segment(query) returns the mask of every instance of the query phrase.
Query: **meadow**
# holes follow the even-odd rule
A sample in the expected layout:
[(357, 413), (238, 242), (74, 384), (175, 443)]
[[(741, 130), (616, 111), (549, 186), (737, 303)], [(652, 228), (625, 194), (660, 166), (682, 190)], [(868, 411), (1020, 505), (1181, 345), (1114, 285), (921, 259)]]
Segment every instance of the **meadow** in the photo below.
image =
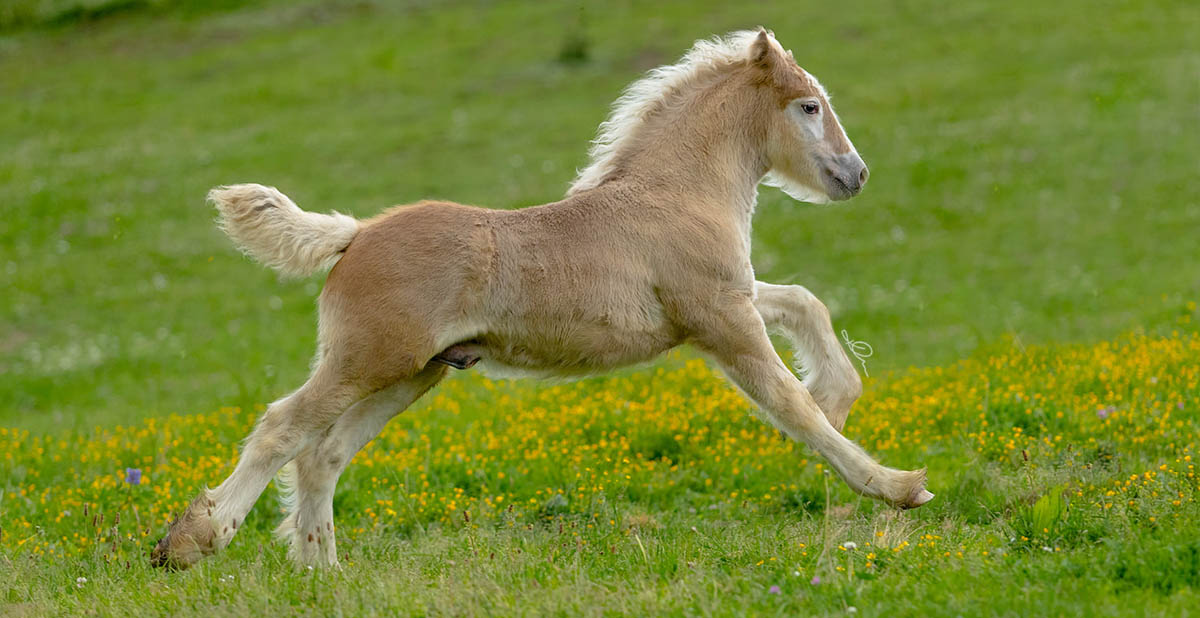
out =
[[(321, 615), (811, 615), (1189, 615), (1200, 605), (1200, 512), (1195, 464), (1200, 423), (1200, 247), (1199, 123), (1200, 7), (1188, 2), (843, 3), (836, 9), (787, 3), (444, 3), (331, 0), (232, 2), (17, 0), (0, 9), (0, 573), (0, 615), (241, 615), (270, 612)], [(286, 282), (240, 256), (214, 227), (203, 194), (216, 184), (250, 181), (276, 185), (309, 209), (367, 216), (388, 205), (435, 197), (510, 209), (561, 197), (610, 101), (645, 69), (676, 59), (694, 39), (762, 23), (833, 92), (837, 113), (873, 172), (863, 196), (831, 208), (802, 205), (764, 188), (755, 221), (754, 267), (762, 280), (805, 284), (830, 305), (836, 328), (873, 346), (865, 392), (845, 431), (891, 467), (928, 467), (934, 503), (903, 513), (853, 496), (810, 450), (783, 440), (703, 360), (685, 348), (652, 365), (567, 384), (493, 381), (459, 372), (387, 428), (349, 467), (335, 498), (342, 572), (296, 572), (269, 536), (280, 510), (270, 489), (227, 552), (183, 574), (151, 570), (145, 555), (170, 518), (200, 486), (223, 479), (262, 406), (302, 382), (312, 352), (318, 279)]]
[(146, 551), (173, 512), (183, 508), (198, 485), (226, 476), (256, 412), (234, 408), (145, 420), (139, 424), (45, 434), (0, 428), (0, 465), (6, 476), (0, 591), (12, 612), (104, 615), (285, 612), (356, 615), (826, 614), (858, 609), (865, 615), (1184, 615), (1200, 602), (1200, 480), (1196, 474), (1200, 428), (1200, 334), (1160, 338), (1133, 336), (1105, 344), (1000, 350), (946, 367), (908, 371), (875, 381), (854, 410), (848, 433), (892, 465), (928, 465), (937, 500), (907, 513), (855, 497), (813, 457), (754, 418), (748, 404), (700, 361), (673, 358), (655, 371), (543, 388), (471, 377), (451, 379), (422, 404), (394, 421), (343, 476), (337, 499), (342, 572), (297, 572), (268, 536), (281, 511), (272, 499), (261, 500), (228, 552), (185, 573), (164, 573), (147, 566)]

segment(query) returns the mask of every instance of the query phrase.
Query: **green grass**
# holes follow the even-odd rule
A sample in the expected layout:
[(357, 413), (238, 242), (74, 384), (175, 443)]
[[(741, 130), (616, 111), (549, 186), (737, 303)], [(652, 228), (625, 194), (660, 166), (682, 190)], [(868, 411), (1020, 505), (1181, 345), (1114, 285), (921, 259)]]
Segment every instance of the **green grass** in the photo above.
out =
[[(560, 198), (611, 100), (644, 70), (677, 58), (695, 38), (765, 23), (834, 94), (838, 114), (873, 172), (864, 195), (833, 208), (802, 205), (764, 188), (755, 221), (754, 260), (760, 279), (805, 284), (830, 305), (836, 327), (872, 344), (871, 376), (911, 366), (944, 367), (972, 354), (981, 359), (1042, 343), (1107, 341), (1131, 330), (1160, 335), (1195, 328), (1200, 200), (1197, 106), (1200, 95), (1200, 7), (1189, 2), (844, 3), (443, 3), (340, 0), (234, 3), (19, 0), (0, 8), (0, 424), (54, 444), (158, 420), (236, 406), (249, 411), (302, 383), (313, 351), (317, 280), (288, 283), (241, 257), (215, 228), (202, 196), (217, 183), (260, 182), (278, 186), (307, 208), (368, 216), (389, 205), (433, 196), (508, 209)], [(836, 613), (853, 604), (864, 613), (1002, 614), (1178, 613), (1196, 602), (1196, 512), (1187, 505), (1174, 529), (1115, 515), (1058, 554), (1026, 548), (989, 561), (978, 553), (1034, 520), (1032, 499), (1072, 477), (1062, 461), (1031, 477), (1017, 460), (978, 465), (966, 443), (928, 452), (904, 446), (893, 465), (929, 465), (941, 503), (902, 521), (969, 549), (963, 561), (910, 560), (874, 580), (835, 575), (833, 559), (800, 556), (799, 541), (813, 547), (870, 534), (887, 511), (856, 502), (834, 482), (832, 504), (854, 509), (827, 518), (823, 478), (809, 462), (793, 480), (778, 467), (743, 481), (757, 490), (796, 480), (796, 503), (690, 512), (708, 490), (614, 493), (610, 529), (581, 533), (590, 549), (571, 549), (583, 510), (564, 512), (564, 531), (531, 514), (510, 529), (429, 523), (366, 529), (345, 545), (351, 556), (344, 574), (292, 575), (266, 537), (273, 515), (267, 504), (230, 553), (197, 572), (173, 576), (73, 555), (28, 562), (9, 547), (17, 516), (46, 535), (72, 529), (14, 496), (28, 483), (43, 489), (51, 506), (84, 481), (69, 474), (70, 450), (57, 462), (31, 460), (29, 437), (0, 464), (0, 582), (0, 613), (204, 613), (210, 604), (237, 615), (283, 607), (360, 613)], [(249, 413), (169, 457), (161, 443), (137, 443), (138, 466), (177, 465), (167, 499), (180, 502), (202, 482), (217, 482), (253, 414)], [(534, 402), (533, 386), (504, 386), (495, 394), (462, 377), (452, 387), (469, 399), (449, 423), (484, 424), (505, 401)], [(656, 391), (652, 368), (574, 386), (583, 397), (614, 389), (636, 403)], [(338, 499), (352, 528), (378, 493), (353, 471)], [(1121, 456), (1120, 472), (1148, 470), (1189, 442), (1151, 443)], [(928, 393), (893, 375), (867, 384), (923, 406)], [(101, 458), (79, 470), (88, 483), (128, 464), (95, 443)], [(826, 574), (831, 585), (797, 593), (790, 571), (800, 563)], [(1038, 424), (1004, 412), (991, 421), (1042, 435), (1056, 432), (1053, 417)], [(1194, 384), (1174, 394), (1127, 380), (1128, 393), (1180, 396), (1194, 424)], [(1075, 377), (1071, 388), (1111, 395), (1104, 371)], [(850, 427), (875, 452), (892, 448), (854, 413)], [(971, 419), (976, 402), (965, 396), (937, 414)], [(476, 487), (452, 461), (439, 487)], [(699, 462), (693, 472), (721, 482), (732, 470)], [(1049, 393), (1054, 380), (1031, 374), (1022, 388)], [(887, 429), (907, 436), (916, 420), (900, 415)], [(709, 393), (712, 376), (676, 388)], [(122, 554), (133, 558), (146, 539), (137, 534)], [(118, 510), (101, 495), (91, 508)], [(670, 447), (652, 435), (646, 449)], [(656, 366), (677, 368), (686, 356)], [(748, 419), (744, 431), (766, 431)]]
[(28, 28), (50, 29), (92, 24), (137, 13), (197, 15), (248, 4), (239, 0), (7, 0), (0, 8), (0, 31)]
[[(307, 208), (370, 215), (387, 205), (433, 196), (505, 208), (556, 200), (584, 158), (587, 143), (620, 89), (646, 68), (676, 58), (696, 37), (766, 23), (830, 89), (850, 135), (872, 168), (872, 181), (862, 197), (835, 207), (806, 207), (764, 188), (756, 223), (754, 259), (761, 279), (806, 284), (831, 306), (837, 327), (874, 346), (873, 370), (947, 363), (1008, 332), (1026, 342), (1099, 340), (1137, 327), (1155, 332), (1171, 326), (1183, 302), (1200, 294), (1189, 231), (1200, 225), (1197, 122), (1200, 11), (1191, 3), (1052, 4), (857, 5), (837, 11), (795, 5), (693, 4), (562, 6), (553, 3), (414, 5), (323, 2), (274, 3), (225, 14), (135, 13), (80, 29), (19, 31), (0, 38), (0, 205), (0, 287), (0, 371), (10, 386), (0, 391), (0, 422), (27, 428), (80, 426), (268, 400), (302, 382), (313, 346), (317, 283), (284, 282), (242, 258), (215, 228), (202, 196), (215, 184), (252, 181), (278, 185)], [(560, 63), (559, 54), (582, 31), (590, 42), (587, 62)]]
[[(349, 468), (334, 499), (343, 572), (296, 571), (268, 536), (280, 517), (273, 490), (261, 499), (226, 552), (182, 574), (155, 571), (144, 556), (172, 512), (184, 506), (199, 485), (226, 477), (254, 413), (234, 409), (47, 436), (0, 428), (4, 536), (0, 540), (0, 610), (33, 614), (178, 615), (309, 613), (319, 615), (633, 615), (840, 614), (853, 605), (867, 615), (1183, 615), (1200, 600), (1200, 481), (1196, 476), (1200, 421), (1200, 333), (1162, 338), (1131, 337), (1094, 346), (997, 347), (978, 359), (876, 379), (855, 408), (847, 433), (894, 467), (928, 466), (935, 502), (907, 513), (855, 496), (820, 463), (755, 419), (740, 396), (695, 360), (641, 373), (549, 387), (490, 382), (463, 373), (393, 423)], [(123, 482), (123, 466), (140, 467), (144, 483), (134, 486)]]

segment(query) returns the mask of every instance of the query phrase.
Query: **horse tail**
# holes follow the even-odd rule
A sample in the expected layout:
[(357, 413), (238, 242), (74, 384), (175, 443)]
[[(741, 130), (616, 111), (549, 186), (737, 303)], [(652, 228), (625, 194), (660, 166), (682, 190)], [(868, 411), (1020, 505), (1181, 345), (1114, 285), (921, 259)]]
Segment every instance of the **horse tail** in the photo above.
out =
[(241, 184), (214, 188), (208, 195), (208, 200), (213, 203), (219, 212), (218, 224), (243, 252), (261, 263), (277, 270), (286, 276), (302, 277), (330, 267), (336, 262), (358, 232), (359, 222), (352, 217), (338, 213), (322, 214), (304, 211), (289, 198), (274, 188), (255, 184)]

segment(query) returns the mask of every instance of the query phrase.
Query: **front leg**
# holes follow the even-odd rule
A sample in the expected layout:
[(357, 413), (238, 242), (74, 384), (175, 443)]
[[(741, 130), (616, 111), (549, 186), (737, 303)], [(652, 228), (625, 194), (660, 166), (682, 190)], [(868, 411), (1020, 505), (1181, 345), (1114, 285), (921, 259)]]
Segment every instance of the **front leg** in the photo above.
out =
[(853, 404), (862, 393), (862, 380), (834, 332), (828, 308), (807, 289), (798, 285), (776, 285), (756, 281), (754, 304), (767, 328), (780, 331), (792, 342), (801, 365), (806, 374), (803, 382), (833, 427), (838, 431), (842, 430)]
[(775, 352), (768, 337), (763, 320), (750, 300), (735, 295), (714, 310), (695, 337), (695, 343), (717, 361), (728, 376), (763, 409), (772, 423), (791, 438), (802, 441), (825, 457), (855, 492), (904, 508), (918, 507), (932, 499), (934, 495), (925, 489), (925, 470), (903, 471), (881, 466), (859, 447), (839, 433), (828, 421), (807, 389), (791, 372)]

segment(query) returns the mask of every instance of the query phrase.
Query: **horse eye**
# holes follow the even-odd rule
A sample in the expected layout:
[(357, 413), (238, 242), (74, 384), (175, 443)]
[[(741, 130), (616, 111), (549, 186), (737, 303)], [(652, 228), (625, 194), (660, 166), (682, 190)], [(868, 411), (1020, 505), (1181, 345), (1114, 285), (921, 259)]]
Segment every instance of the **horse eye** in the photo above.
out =
[(815, 103), (805, 103), (801, 105), (803, 110), (806, 114), (816, 114), (819, 110), (819, 105)]

